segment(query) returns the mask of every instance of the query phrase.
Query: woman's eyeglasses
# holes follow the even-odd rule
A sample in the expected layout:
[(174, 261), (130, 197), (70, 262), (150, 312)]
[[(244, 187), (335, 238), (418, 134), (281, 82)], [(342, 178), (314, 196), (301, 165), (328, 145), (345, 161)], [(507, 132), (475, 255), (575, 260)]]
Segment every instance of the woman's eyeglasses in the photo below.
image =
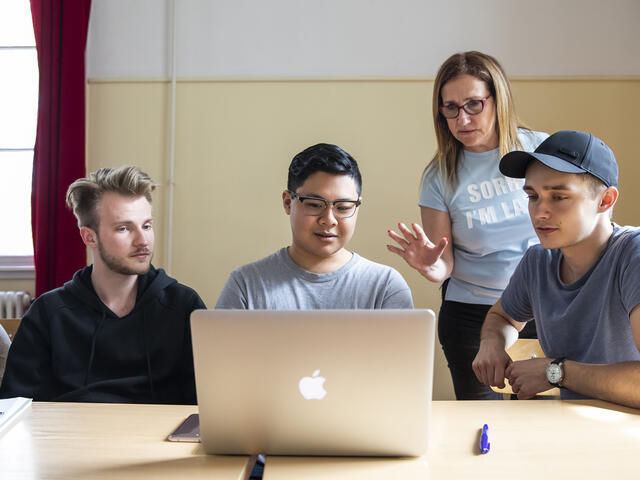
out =
[(445, 118), (450, 119), (454, 119), (458, 117), (460, 109), (463, 109), (467, 114), (472, 115), (476, 115), (482, 112), (484, 108), (486, 100), (492, 96), (490, 95), (482, 99), (472, 100), (460, 106), (455, 103), (448, 103), (444, 105), (439, 106), (439, 111)]

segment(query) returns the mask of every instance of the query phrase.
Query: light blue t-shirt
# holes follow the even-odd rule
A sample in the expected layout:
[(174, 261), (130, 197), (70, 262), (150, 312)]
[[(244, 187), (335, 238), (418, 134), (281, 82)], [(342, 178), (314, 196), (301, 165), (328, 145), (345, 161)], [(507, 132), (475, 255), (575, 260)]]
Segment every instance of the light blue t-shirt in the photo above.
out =
[[(609, 364), (630, 361), (640, 361), (640, 354), (634, 340), (629, 314), (640, 301), (640, 228), (614, 226), (614, 230), (600, 258), (584, 276), (572, 284), (566, 284), (560, 279), (561, 251), (557, 249), (547, 250), (540, 245), (534, 246), (528, 250), (518, 266), (502, 296), (502, 306), (506, 313), (519, 322), (535, 319), (539, 341), (546, 356), (550, 358), (564, 357), (573, 361), (596, 364)], [(562, 398), (581, 398), (575, 393), (562, 388), (561, 393)]]
[[(419, 205), (449, 213), (452, 225), (452, 240), (454, 264), (445, 299), (464, 303), (493, 305), (500, 297), (512, 273), (528, 247), (538, 242), (528, 214), (528, 200), (522, 188), (525, 180), (506, 177), (499, 172), (499, 149), (478, 153), (463, 150), (460, 155), (457, 186), (453, 189), (436, 169), (426, 173), (423, 179)], [(533, 151), (549, 134), (520, 129), (519, 136), (524, 151)], [(432, 239), (436, 244), (440, 239)]]

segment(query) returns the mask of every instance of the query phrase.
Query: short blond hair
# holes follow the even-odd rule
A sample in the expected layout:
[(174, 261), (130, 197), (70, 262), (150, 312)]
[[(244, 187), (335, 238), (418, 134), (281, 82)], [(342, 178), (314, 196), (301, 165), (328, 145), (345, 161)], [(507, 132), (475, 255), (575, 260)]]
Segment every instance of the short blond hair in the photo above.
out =
[(99, 223), (98, 206), (103, 194), (107, 192), (113, 192), (130, 197), (145, 197), (150, 204), (152, 200), (152, 193), (157, 185), (148, 175), (135, 166), (125, 166), (117, 168), (103, 168), (91, 173), (87, 177), (76, 180), (69, 186), (66, 196), (67, 207), (72, 210), (78, 221), (79, 228), (85, 226), (97, 230)]

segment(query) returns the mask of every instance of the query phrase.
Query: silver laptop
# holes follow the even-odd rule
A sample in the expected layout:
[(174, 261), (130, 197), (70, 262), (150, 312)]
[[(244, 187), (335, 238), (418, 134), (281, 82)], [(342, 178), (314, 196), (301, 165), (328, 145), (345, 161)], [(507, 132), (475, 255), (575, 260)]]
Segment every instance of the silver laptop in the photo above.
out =
[(417, 456), (426, 453), (431, 410), (435, 320), (432, 310), (325, 310), (291, 311), (237, 310), (196, 310), (191, 316), (196, 381), (200, 421), (200, 437), (206, 452), (212, 454), (347, 455), (352, 456)]

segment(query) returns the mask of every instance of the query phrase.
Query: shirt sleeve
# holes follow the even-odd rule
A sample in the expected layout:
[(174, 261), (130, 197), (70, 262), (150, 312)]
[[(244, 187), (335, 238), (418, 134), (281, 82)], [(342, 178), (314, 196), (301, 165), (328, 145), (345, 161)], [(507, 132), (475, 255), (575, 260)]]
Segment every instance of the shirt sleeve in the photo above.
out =
[(447, 212), (449, 210), (444, 197), (444, 191), (441, 177), (435, 168), (430, 168), (423, 176), (419, 201), (419, 206), (432, 208), (436, 210)]
[(628, 314), (640, 303), (640, 236), (634, 236), (629, 244), (625, 249), (625, 254), (626, 260), (622, 262), (624, 266), (621, 272), (620, 279), (620, 284), (621, 298), (625, 309)]
[(399, 272), (394, 269), (391, 269), (381, 309), (414, 309), (411, 291), (405, 280)]
[(0, 398), (7, 398), (19, 396), (31, 398), (37, 401), (48, 401), (54, 397), (54, 389), (51, 383), (52, 375), (50, 339), (46, 320), (41, 311), (41, 302), (36, 300), (22, 318), (20, 325), (9, 350), (6, 367), (0, 389)]
[(184, 383), (183, 390), (183, 403), (192, 405), (197, 403), (195, 379), (193, 355), (193, 351), (190, 316), (193, 311), (199, 309), (206, 309), (206, 305), (197, 293), (194, 292), (188, 311), (187, 320), (185, 323), (185, 341), (184, 354), (182, 362), (182, 376)]
[(225, 284), (219, 297), (215, 307), (217, 309), (248, 309), (248, 295), (246, 285), (239, 271), (232, 272)]
[(549, 137), (549, 133), (523, 129), (519, 129), (519, 138), (522, 144), (523, 151), (531, 152), (535, 150), (541, 143)]
[(533, 319), (533, 311), (530, 294), (530, 288), (531, 284), (529, 263), (534, 259), (533, 250), (530, 248), (525, 254), (512, 275), (508, 284), (501, 297), (501, 301), (502, 307), (507, 314), (515, 320), (521, 322), (526, 322)]

